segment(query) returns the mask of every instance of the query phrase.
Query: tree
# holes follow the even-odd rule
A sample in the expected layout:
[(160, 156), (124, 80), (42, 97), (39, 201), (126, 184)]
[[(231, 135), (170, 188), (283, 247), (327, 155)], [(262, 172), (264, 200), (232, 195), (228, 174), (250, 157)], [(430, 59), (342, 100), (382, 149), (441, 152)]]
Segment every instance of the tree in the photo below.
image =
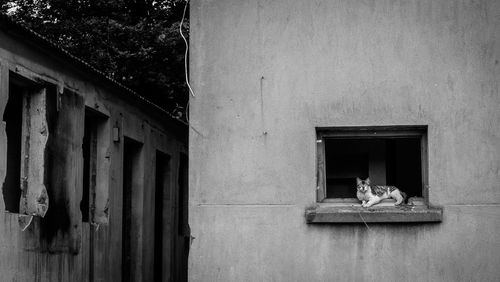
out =
[[(179, 33), (179, 26), (186, 4), (185, 0), (21, 0), (4, 2), (0, 7), (0, 13), (6, 14), (46, 37), (71, 53), (88, 62), (114, 79), (159, 105), (173, 115), (184, 119), (184, 112), (188, 98), (184, 70), (184, 57), (185, 45)], [(189, 32), (188, 8), (183, 26), (184, 35)]]

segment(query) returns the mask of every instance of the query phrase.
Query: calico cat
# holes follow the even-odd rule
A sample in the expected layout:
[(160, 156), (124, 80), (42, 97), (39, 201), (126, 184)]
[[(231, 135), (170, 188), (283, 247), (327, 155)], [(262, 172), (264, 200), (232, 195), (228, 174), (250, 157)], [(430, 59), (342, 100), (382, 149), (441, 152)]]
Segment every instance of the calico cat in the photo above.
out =
[(394, 186), (370, 186), (370, 179), (362, 180), (360, 178), (356, 178), (357, 184), (357, 197), (362, 203), (362, 207), (369, 207), (373, 205), (378, 203), (384, 199), (391, 198), (395, 199), (396, 201), (395, 205), (400, 205), (406, 199), (406, 194)]

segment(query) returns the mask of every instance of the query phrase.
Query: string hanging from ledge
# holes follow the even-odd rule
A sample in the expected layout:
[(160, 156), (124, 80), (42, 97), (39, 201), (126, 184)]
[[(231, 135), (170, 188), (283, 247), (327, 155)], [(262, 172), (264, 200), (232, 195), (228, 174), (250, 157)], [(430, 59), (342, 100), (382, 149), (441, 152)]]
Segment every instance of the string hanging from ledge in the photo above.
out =
[(358, 212), (358, 213), (361, 219), (369, 231), (370, 231), (370, 229), (368, 225), (364, 219), (359, 211)]

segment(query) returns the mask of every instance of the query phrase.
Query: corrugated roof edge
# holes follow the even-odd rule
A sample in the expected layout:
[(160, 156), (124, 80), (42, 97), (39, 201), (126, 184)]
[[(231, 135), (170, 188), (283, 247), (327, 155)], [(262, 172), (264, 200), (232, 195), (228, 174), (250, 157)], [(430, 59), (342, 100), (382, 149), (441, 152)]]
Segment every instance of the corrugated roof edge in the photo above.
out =
[[(71, 61), (89, 72), (94, 74), (111, 83), (116, 88), (142, 101), (146, 104), (160, 111), (165, 114), (170, 118), (187, 126), (187, 122), (175, 117), (170, 113), (131, 89), (108, 76), (103, 72), (92, 66), (92, 65), (62, 48), (58, 46), (53, 42), (47, 38), (31, 29), (21, 23), (15, 21), (5, 14), (0, 14), (0, 28), (4, 29), (7, 28), (12, 28), (13, 30), (6, 29), (7, 33), (13, 31), (22, 35), (26, 35), (39, 42), (45, 45), (44, 47), (59, 53), (66, 59)], [(30, 38), (24, 38), (28, 40)]]

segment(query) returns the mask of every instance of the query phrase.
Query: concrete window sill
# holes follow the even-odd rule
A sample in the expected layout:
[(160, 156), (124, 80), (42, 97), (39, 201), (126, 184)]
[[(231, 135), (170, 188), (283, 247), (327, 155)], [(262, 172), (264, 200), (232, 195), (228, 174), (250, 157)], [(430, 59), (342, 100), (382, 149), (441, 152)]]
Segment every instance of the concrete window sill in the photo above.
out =
[(383, 223), (426, 222), (442, 222), (442, 208), (428, 207), (424, 205), (404, 206), (399, 207), (391, 206), (375, 206), (368, 208), (364, 208), (359, 205), (333, 204), (325, 204), (321, 203), (313, 207), (307, 208), (305, 214), (306, 222), (310, 224), (319, 223)]

